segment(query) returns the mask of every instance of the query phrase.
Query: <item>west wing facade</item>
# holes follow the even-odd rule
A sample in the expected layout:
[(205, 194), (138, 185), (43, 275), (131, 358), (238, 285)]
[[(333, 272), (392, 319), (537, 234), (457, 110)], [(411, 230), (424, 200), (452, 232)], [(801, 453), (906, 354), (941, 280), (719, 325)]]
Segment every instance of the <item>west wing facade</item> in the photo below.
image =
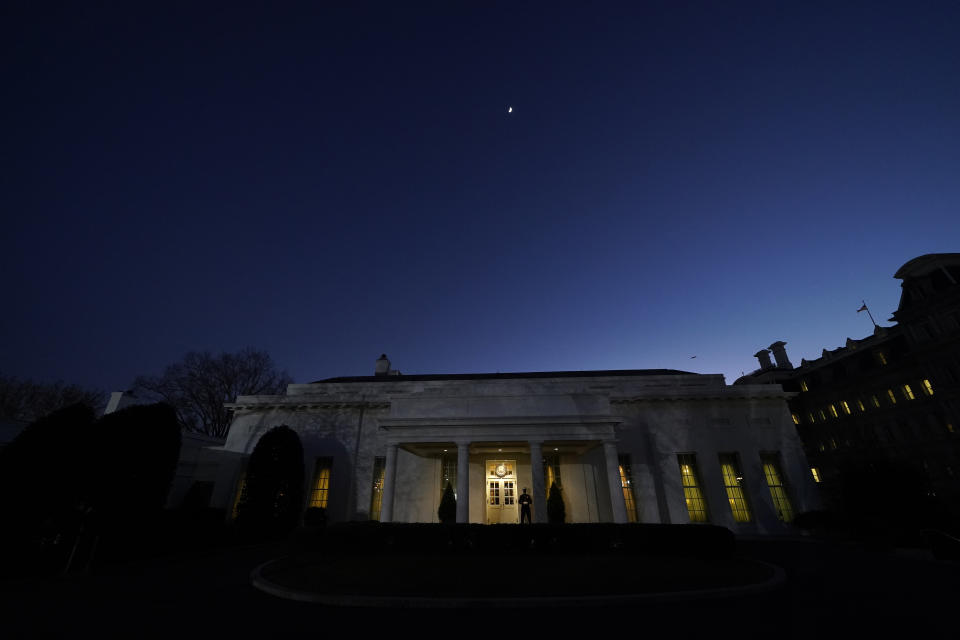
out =
[(305, 506), (325, 507), (329, 521), (368, 519), (403, 522), (435, 522), (444, 488), (449, 484), (456, 495), (456, 521), (493, 524), (519, 522), (518, 497), (526, 490), (532, 497), (533, 522), (546, 522), (549, 491), (560, 492), (568, 522), (711, 522), (745, 533), (788, 532), (795, 514), (819, 507), (816, 490), (782, 390), (776, 385), (726, 385), (722, 376), (658, 370), (546, 372), (503, 374), (400, 375), (387, 366), (376, 375), (290, 385), (285, 396), (240, 396), (233, 405), (235, 418), (225, 445), (218, 451), (221, 462), (213, 495), (213, 505), (231, 509), (243, 487), (245, 462), (264, 433), (282, 424), (296, 431), (304, 448)]

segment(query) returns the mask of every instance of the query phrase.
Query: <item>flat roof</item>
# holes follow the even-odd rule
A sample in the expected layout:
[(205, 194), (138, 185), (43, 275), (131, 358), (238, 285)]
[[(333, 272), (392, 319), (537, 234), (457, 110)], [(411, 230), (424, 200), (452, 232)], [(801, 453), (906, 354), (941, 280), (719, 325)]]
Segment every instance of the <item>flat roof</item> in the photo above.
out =
[(614, 377), (632, 377), (678, 375), (703, 375), (690, 372), (670, 369), (641, 369), (637, 370), (603, 370), (581, 371), (525, 372), (454, 374), (395, 375), (367, 376), (354, 376), (336, 377), (315, 381), (311, 384), (332, 383), (377, 382), (468, 380), (525, 379), (542, 378)]

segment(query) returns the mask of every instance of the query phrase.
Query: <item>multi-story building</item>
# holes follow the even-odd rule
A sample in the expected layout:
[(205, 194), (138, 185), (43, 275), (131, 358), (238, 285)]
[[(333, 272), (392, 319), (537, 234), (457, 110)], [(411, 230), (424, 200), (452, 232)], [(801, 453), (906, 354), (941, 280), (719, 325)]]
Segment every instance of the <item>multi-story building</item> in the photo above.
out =
[(873, 334), (858, 340), (848, 338), (844, 347), (823, 351), (821, 357), (794, 368), (787, 357), (783, 341), (770, 346), (776, 362), (771, 364), (767, 349), (757, 353), (761, 368), (737, 380), (736, 384), (779, 383), (790, 394), (789, 407), (811, 465), (811, 474), (820, 485), (825, 502), (835, 510), (864, 514), (885, 509), (890, 514), (960, 522), (960, 283), (960, 253), (923, 255), (904, 264), (893, 277), (902, 280), (901, 300), (889, 326), (876, 326)]

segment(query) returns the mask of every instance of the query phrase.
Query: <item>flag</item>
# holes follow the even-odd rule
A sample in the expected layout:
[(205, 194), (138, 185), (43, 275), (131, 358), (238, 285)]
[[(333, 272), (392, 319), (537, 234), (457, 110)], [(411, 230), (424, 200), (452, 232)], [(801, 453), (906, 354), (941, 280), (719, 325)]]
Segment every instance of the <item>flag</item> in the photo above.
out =
[(857, 313), (868, 310), (867, 305), (864, 303), (857, 311)]

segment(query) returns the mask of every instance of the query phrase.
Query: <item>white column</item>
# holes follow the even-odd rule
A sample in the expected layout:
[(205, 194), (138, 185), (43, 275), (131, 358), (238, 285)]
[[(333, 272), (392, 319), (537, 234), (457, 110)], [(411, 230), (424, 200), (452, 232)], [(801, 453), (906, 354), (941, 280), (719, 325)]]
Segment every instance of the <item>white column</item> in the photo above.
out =
[(607, 470), (607, 476), (610, 494), (614, 523), (626, 523), (627, 519), (626, 508), (622, 490), (622, 485), (619, 470), (619, 463), (616, 443), (611, 440), (604, 440), (603, 445)]
[(538, 523), (545, 523), (548, 521), (547, 516), (547, 500), (543, 464), (542, 443), (538, 441), (529, 441), (530, 460), (532, 480), (531, 496), (533, 500), (533, 522)]
[(388, 444), (385, 464), (383, 493), (381, 501), (381, 505), (380, 522), (391, 522), (393, 515), (394, 497), (395, 491), (396, 465), (398, 444)]
[(469, 443), (457, 443), (458, 454), (457, 475), (457, 488), (456, 523), (469, 523)]

